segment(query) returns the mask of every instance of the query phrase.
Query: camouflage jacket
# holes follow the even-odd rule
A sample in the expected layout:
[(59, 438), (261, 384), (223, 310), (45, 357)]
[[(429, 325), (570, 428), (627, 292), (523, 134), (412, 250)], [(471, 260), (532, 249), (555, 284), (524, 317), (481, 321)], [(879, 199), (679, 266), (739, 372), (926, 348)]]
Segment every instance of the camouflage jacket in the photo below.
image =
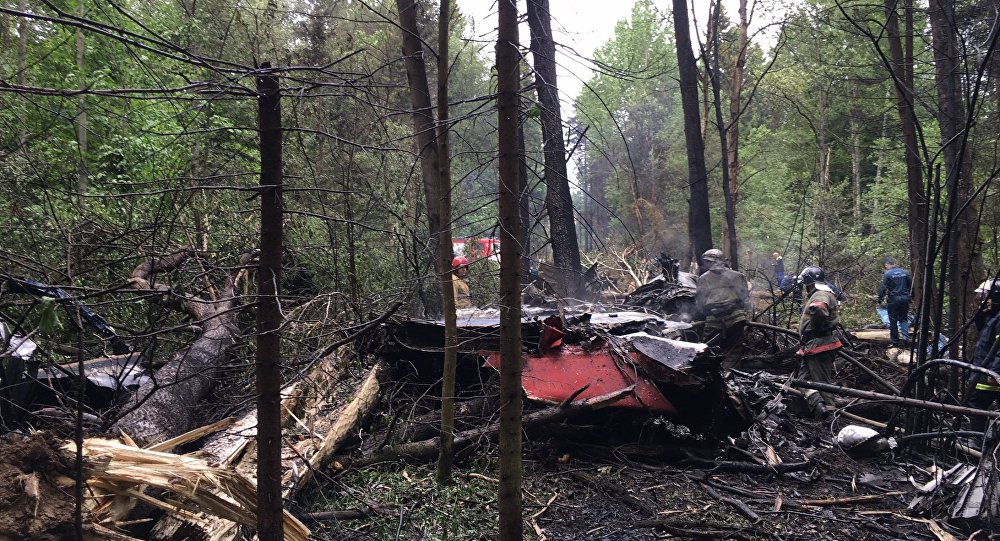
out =
[(800, 344), (799, 355), (810, 355), (838, 349), (843, 346), (834, 333), (838, 324), (838, 302), (835, 294), (825, 283), (817, 283), (816, 288), (805, 304), (799, 324)]
[(720, 321), (727, 325), (744, 320), (751, 309), (747, 280), (742, 274), (718, 263), (698, 278), (695, 302), (698, 310), (706, 321), (715, 320)]

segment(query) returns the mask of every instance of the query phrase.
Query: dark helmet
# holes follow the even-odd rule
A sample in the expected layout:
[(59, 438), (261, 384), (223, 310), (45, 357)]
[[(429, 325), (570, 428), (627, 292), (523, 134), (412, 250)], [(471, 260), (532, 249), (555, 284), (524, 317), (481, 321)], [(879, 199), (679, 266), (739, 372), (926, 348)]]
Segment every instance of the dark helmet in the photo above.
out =
[(801, 271), (798, 278), (799, 282), (804, 285), (809, 285), (818, 282), (825, 282), (825, 274), (822, 268), (815, 266), (808, 266)]

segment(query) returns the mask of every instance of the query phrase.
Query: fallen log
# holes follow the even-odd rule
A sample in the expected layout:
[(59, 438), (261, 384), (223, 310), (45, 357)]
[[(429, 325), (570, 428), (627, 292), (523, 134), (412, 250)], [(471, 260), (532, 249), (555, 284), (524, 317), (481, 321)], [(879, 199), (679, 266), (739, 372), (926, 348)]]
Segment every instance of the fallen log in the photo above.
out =
[(851, 496), (847, 497), (823, 499), (801, 500), (797, 500), (785, 503), (791, 503), (802, 506), (817, 507), (821, 507), (842, 505), (878, 501), (885, 498), (903, 495), (905, 493), (901, 491), (891, 491), (882, 494)]
[(990, 418), (1000, 418), (1000, 412), (990, 411), (917, 399), (889, 395), (872, 391), (860, 390), (836, 385), (791, 378), (790, 384), (795, 387), (805, 388), (828, 392), (841, 395), (882, 401), (888, 403), (951, 413)]
[(285, 497), (289, 497), (308, 483), (315, 472), (325, 466), (333, 454), (371, 412), (380, 395), (381, 381), (388, 372), (387, 366), (380, 362), (372, 368), (350, 402), (338, 415), (326, 435), (309, 456), (299, 455), (305, 462), (302, 469), (294, 467), (287, 470), (281, 482), (285, 488)]
[[(329, 388), (339, 371), (335, 357), (330, 356), (315, 365), (306, 377), (290, 384), (282, 393), (282, 425), (288, 424), (293, 418), (309, 435), (300, 449), (285, 440), (288, 458), (283, 461), (283, 471), (288, 472), (298, 472), (309, 471), (307, 462), (312, 453), (307, 449), (311, 446), (317, 447), (323, 438), (315, 433), (325, 433), (324, 426), (334, 422), (336, 418), (319, 415), (328, 407), (328, 403), (336, 398)], [(200, 452), (213, 456), (219, 464), (230, 466), (250, 479), (255, 478), (256, 420), (256, 410), (252, 410), (237, 422), (232, 429), (209, 439)], [(214, 541), (234, 538), (240, 525), (232, 521), (203, 517), (198, 520), (189, 520), (184, 517), (169, 516), (159, 521), (153, 529), (151, 537), (154, 541), (175, 541), (194, 539)], [(293, 488), (285, 484), (284, 497), (289, 497)], [(370, 373), (378, 374), (385, 369), (379, 364)], [(299, 410), (305, 412), (300, 419), (292, 413)]]
[(706, 492), (714, 498), (729, 505), (739, 512), (743, 516), (754, 523), (758, 523), (761, 519), (759, 515), (755, 512), (744, 502), (736, 498), (727, 497), (720, 494), (710, 486), (706, 486)]
[[(629, 395), (634, 389), (634, 385), (614, 392), (567, 404), (549, 407), (524, 415), (522, 422), (525, 429), (553, 422), (558, 422), (577, 415), (605, 407)], [(440, 438), (435, 437), (427, 440), (409, 443), (385, 449), (372, 455), (351, 460), (347, 457), (340, 461), (353, 467), (362, 467), (381, 462), (404, 460), (423, 461), (431, 459), (437, 455)], [(495, 422), (483, 427), (456, 433), (454, 437), (454, 445), (456, 450), (471, 444), (482, 438), (494, 437), (499, 429), (499, 423)]]
[(165, 284), (155, 283), (155, 275), (172, 271), (199, 254), (192, 246), (165, 256), (151, 258), (135, 268), (128, 282), (133, 289), (157, 292), (150, 300), (187, 312), (195, 321), (202, 331), (190, 345), (176, 352), (171, 359), (134, 393), (122, 408), (124, 414), (113, 426), (113, 430), (125, 432), (142, 445), (165, 440), (187, 431), (199, 403), (212, 389), (220, 378), (220, 370), (227, 359), (227, 351), (240, 334), (235, 325), (235, 318), (239, 310), (232, 275), (228, 276), (217, 297), (206, 298), (175, 291)]
[[(230, 468), (220, 467), (203, 458), (139, 449), (114, 441), (94, 438), (83, 441), (83, 452), (88, 459), (85, 473), (92, 497), (87, 499), (87, 503), (98, 522), (102, 522), (106, 494), (132, 497), (154, 507), (192, 519), (202, 513), (251, 527), (256, 526), (256, 489), (252, 481)], [(286, 541), (307, 541), (310, 530), (286, 511), (283, 520)], [(142, 491), (147, 486), (171, 495), (170, 499), (155, 497)], [(63, 448), (70, 453), (76, 453), (76, 443), (68, 442)]]

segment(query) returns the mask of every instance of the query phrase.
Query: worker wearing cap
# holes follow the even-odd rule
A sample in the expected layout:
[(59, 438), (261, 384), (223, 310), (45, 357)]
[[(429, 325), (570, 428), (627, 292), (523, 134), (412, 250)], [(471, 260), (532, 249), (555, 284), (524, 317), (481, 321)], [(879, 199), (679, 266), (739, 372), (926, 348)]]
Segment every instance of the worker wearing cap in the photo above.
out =
[(468, 259), (463, 256), (455, 256), (452, 261), (452, 281), (454, 293), (456, 309), (470, 308), (474, 307), (471, 297), (468, 281)]
[(894, 257), (885, 257), (884, 262), (885, 271), (878, 292), (878, 304), (882, 305), (883, 299), (886, 299), (886, 307), (888, 314), (891, 346), (900, 346), (900, 332), (903, 342), (908, 344), (909, 338), (909, 304), (911, 299), (912, 279), (909, 272), (897, 266)]
[[(815, 266), (808, 266), (799, 274), (798, 281), (809, 296), (801, 316), (798, 329), (800, 336), (800, 349), (796, 352), (802, 359), (797, 374), (798, 378), (820, 383), (830, 383), (837, 350), (843, 345), (834, 333), (838, 323), (838, 302), (836, 293), (826, 283), (825, 274), (822, 268)], [(823, 417), (834, 405), (833, 396), (826, 392), (807, 389), (804, 395), (816, 417)]]
[(742, 352), (742, 341), (747, 315), (752, 311), (746, 278), (740, 273), (729, 268), (721, 250), (709, 249), (701, 256), (710, 269), (698, 278), (695, 300), (696, 308), (704, 319), (703, 338), (706, 342), (716, 341), (724, 356), (723, 367), (729, 369), (738, 365)]

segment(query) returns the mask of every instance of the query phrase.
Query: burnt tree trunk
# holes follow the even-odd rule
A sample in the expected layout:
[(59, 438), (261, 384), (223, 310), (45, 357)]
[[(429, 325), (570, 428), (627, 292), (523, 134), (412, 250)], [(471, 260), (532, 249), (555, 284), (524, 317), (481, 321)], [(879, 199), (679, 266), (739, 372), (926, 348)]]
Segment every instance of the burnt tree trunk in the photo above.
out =
[[(259, 146), (261, 165), (261, 226), (260, 254), (257, 276), (256, 357), (255, 370), (256, 374), (258, 426), (257, 435), (257, 533), (260, 541), (280, 541), (283, 537), (283, 513), (281, 484), (282, 470), (281, 457), (282, 433), (280, 392), (282, 383), (280, 330), (282, 319), (279, 302), (283, 227), (282, 220), (282, 149), (279, 78), (271, 73), (257, 77), (258, 102)], [(271, 64), (264, 62), (260, 68), (267, 70)]]
[(499, 214), (501, 238), (500, 299), (501, 382), (500, 387), (499, 478), (498, 500), (499, 510), (499, 541), (519, 541), (523, 538), (522, 505), (522, 489), (521, 421), (522, 413), (521, 363), (521, 307), (519, 278), (520, 248), (517, 237), (520, 229), (518, 202), (518, 142), (517, 138), (519, 89), (518, 12), (515, 0), (499, 0), (498, 39), (496, 49), (496, 62), (498, 77)]
[(530, 43), (535, 75), (535, 83), (541, 114), (544, 160), (544, 179), (546, 186), (546, 205), (548, 213), (554, 265), (559, 273), (560, 294), (575, 297), (580, 291), (581, 277), (581, 261), (574, 217), (574, 209), (569, 185), (559, 97), (558, 93), (554, 43), (551, 30), (551, 20), (548, 0), (527, 0), (527, 17), (531, 36)]
[[(438, 148), (436, 144), (434, 115), (419, 29), (417, 23), (417, 0), (396, 0), (402, 36), (402, 49), (404, 57), (412, 107), (412, 117), (423, 182), (429, 233), (428, 247), (436, 253), (436, 240), (441, 231), (442, 223), (439, 211), (440, 185), (440, 174)], [(437, 281), (432, 281), (432, 291), (423, 298), (436, 304), (440, 297)], [(440, 313), (440, 306), (425, 306), (430, 315)], [(436, 263), (436, 258), (432, 257), (431, 261)]]
[(687, 152), (690, 196), (688, 219), (688, 232), (692, 260), (704, 266), (701, 254), (712, 247), (711, 226), (707, 178), (698, 99), (698, 85), (697, 64), (692, 51), (686, 0), (673, 0), (673, 13), (680, 80), (680, 85)]
[(141, 445), (159, 442), (189, 430), (200, 400), (207, 396), (221, 376), (220, 370), (227, 359), (228, 349), (239, 335), (235, 322), (237, 305), (232, 278), (228, 279), (216, 298), (207, 299), (172, 291), (168, 286), (154, 282), (154, 275), (170, 271), (180, 266), (186, 260), (197, 256), (197, 251), (190, 247), (166, 256), (152, 258), (137, 267), (129, 278), (130, 286), (140, 290), (155, 290), (161, 293), (159, 301), (188, 313), (202, 332), (188, 347), (180, 350), (141, 387), (122, 408), (124, 415), (113, 424), (113, 431), (124, 431)]

